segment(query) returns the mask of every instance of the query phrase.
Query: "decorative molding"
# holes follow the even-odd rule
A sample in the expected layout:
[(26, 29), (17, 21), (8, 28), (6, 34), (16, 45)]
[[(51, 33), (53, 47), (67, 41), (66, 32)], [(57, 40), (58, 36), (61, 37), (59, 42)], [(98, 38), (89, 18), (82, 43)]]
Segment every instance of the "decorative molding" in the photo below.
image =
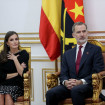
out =
[(100, 41), (101, 43), (105, 43), (105, 41)]
[(39, 58), (49, 59), (49, 57), (47, 56), (32, 56), (32, 59), (37, 59), (35, 58), (39, 59), (37, 58), (41, 59)]
[(34, 75), (33, 72), (33, 68), (31, 68), (31, 101), (34, 101), (34, 86), (33, 75)]
[[(24, 34), (22, 35), (34, 34), (39, 34), (39, 32), (26, 32), (28, 33), (24, 32), (19, 33), (17, 32), (19, 35)], [(6, 33), (0, 33), (0, 35), (6, 35)]]
[(25, 42), (20, 42), (20, 44), (41, 44), (41, 42), (39, 41), (33, 41), (27, 42), (29, 41), (23, 41)]
[(88, 39), (105, 39), (105, 36), (88, 36)]
[(39, 34), (39, 32), (30, 32), (26, 33), (18, 33), (19, 35), (22, 34), (26, 35), (29, 34)]
[[(19, 40), (40, 40), (40, 38), (38, 37), (20, 37)], [(4, 40), (4, 38), (0, 38), (0, 40)]]
[(0, 38), (0, 40), (4, 40), (4, 38)]
[(105, 31), (88, 31), (88, 33), (105, 33)]
[(31, 59), (32, 62), (52, 62), (49, 58), (48, 56), (32, 56)]
[[(53, 61), (50, 60), (48, 56), (32, 56), (31, 59), (32, 62), (55, 62), (55, 60)], [(58, 62), (60, 62), (61, 61), (58, 57)]]
[[(27, 42), (29, 41), (23, 41), (25, 42), (21, 41), (23, 42), (20, 41), (20, 44), (41, 44), (41, 42), (39, 41), (31, 41)], [(96, 37), (98, 36), (95, 37), (90, 37), (87, 39), (98, 39)], [(105, 43), (105, 41), (101, 40), (100, 41), (101, 43)], [(3, 42), (0, 42), (0, 44), (3, 44)], [(101, 37), (100, 39), (102, 39)], [(35, 60), (34, 59), (34, 61), (35, 61)]]
[[(37, 35), (39, 36), (32, 37), (34, 36), (30, 37), (27, 37), (23, 36), (25, 37), (22, 36), (18, 39), (20, 39), (20, 41), (21, 44), (41, 44), (40, 40), (39, 35), (39, 32), (26, 32), (28, 33), (24, 32), (22, 33), (17, 33), (20, 35)], [(102, 35), (98, 36), (96, 34), (101, 34), (105, 33), (105, 31), (88, 31), (90, 35), (89, 34), (88, 39), (105, 39), (105, 36)], [(1, 44), (2, 44), (4, 40), (3, 36), (1, 39), (0, 37), (0, 41), (3, 41), (1, 42), (0, 43)], [(105, 41), (101, 40), (100, 41), (101, 43), (105, 43)], [(0, 35), (4, 35), (7, 33), (0, 33)], [(95, 34), (94, 36), (91, 36), (91, 34)], [(21, 40), (25, 40), (23, 41), (21, 41)]]
[(38, 37), (20, 37), (19, 40), (40, 40), (40, 38)]
[[(43, 59), (31, 59), (32, 62), (55, 62), (50, 60), (51, 59), (45, 59), (41, 58)], [(60, 60), (57, 61), (60, 62)]]
[[(20, 40), (20, 44), (41, 44), (41, 42), (39, 41), (29, 41), (31, 42), (26, 41), (22, 42), (24, 41), (21, 42)], [(0, 42), (0, 44), (3, 44), (3, 42)]]
[(53, 62), (47, 59), (33, 59), (30, 61), (35, 62)]
[[(16, 32), (20, 35), (21, 34), (25, 35), (30, 34), (39, 34), (39, 32), (19, 32), (21, 33)], [(87, 31), (90, 33), (105, 33), (105, 31)], [(5, 35), (7, 33), (0, 33), (0, 35)]]
[(42, 68), (42, 84), (43, 96), (43, 102), (47, 101), (46, 100), (45, 95), (48, 89), (47, 86), (47, 73), (55, 73), (55, 69), (51, 68)]

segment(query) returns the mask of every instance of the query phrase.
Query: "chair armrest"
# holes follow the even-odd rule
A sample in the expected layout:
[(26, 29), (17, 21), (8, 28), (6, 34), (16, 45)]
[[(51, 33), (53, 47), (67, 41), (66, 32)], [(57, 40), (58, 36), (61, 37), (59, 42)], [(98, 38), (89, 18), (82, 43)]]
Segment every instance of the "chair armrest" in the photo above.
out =
[(25, 73), (24, 74), (23, 78), (24, 76), (24, 101), (29, 101), (30, 99), (30, 82), (31, 84), (30, 75), (30, 71), (29, 71)]
[(60, 72), (55, 72), (55, 75), (59, 77), (60, 76)]
[(101, 92), (103, 85), (103, 79), (105, 76), (105, 71), (103, 71), (98, 73), (92, 74), (92, 78), (93, 92), (93, 98), (92, 99), (94, 103), (100, 102), (99, 101), (99, 96)]
[(55, 74), (47, 74), (47, 84), (48, 90), (58, 85), (58, 78), (60, 74), (60, 72), (56, 72)]
[(99, 72), (98, 75), (100, 79), (105, 78), (105, 71), (101, 71), (103, 72)]

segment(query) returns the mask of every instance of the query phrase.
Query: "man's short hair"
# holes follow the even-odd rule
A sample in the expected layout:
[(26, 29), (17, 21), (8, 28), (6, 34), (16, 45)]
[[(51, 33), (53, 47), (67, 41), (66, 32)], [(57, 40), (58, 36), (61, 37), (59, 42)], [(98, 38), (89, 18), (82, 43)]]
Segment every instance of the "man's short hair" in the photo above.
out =
[(78, 25), (85, 25), (87, 31), (87, 25), (85, 23), (81, 22), (77, 22), (73, 24), (75, 25), (72, 26), (72, 32), (76, 31), (75, 30), (75, 26)]

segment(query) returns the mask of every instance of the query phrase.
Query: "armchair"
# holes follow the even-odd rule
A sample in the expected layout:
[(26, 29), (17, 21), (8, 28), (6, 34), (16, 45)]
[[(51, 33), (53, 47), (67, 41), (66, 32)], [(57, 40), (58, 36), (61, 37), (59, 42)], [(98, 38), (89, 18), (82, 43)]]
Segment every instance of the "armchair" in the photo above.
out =
[[(19, 46), (20, 50), (24, 50), (23, 49), (27, 51), (29, 54), (29, 61), (28, 65), (29, 69), (28, 72), (24, 73), (24, 96), (21, 96), (17, 98), (17, 102), (15, 102), (15, 105), (21, 105), (19, 104), (24, 105), (30, 105), (30, 96), (31, 82), (31, 47), (23, 47)], [(0, 52), (3, 48), (3, 45), (0, 45)]]
[[(102, 101), (99, 97), (100, 94), (102, 89), (105, 89), (105, 86), (102, 85), (105, 84), (105, 71), (103, 71), (99, 73), (92, 74), (92, 78), (93, 92), (93, 97), (87, 98), (85, 100), (86, 105), (105, 105), (105, 101)], [(47, 83), (48, 89), (50, 89), (58, 85), (58, 78), (60, 74), (60, 72), (56, 72), (55, 74), (48, 74), (47, 77)], [(99, 42), (95, 40), (88, 40), (88, 42), (89, 42), (96, 45), (100, 46), (102, 50), (102, 54), (104, 59), (104, 64), (105, 62), (105, 46), (103, 45)], [(70, 98), (63, 100), (60, 102), (59, 101), (59, 105), (74, 105), (72, 103), (72, 99)]]

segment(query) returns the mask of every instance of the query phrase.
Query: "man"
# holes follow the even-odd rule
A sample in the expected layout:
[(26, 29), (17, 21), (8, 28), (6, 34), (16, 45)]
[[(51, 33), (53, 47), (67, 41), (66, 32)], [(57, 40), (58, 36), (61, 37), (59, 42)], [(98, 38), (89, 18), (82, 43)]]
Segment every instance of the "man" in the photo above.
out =
[(81, 22), (78, 22), (74, 24), (72, 28), (73, 34), (72, 33), (73, 37), (77, 40), (77, 45), (76, 47), (65, 52), (63, 58), (61, 68), (60, 81), (60, 85), (56, 87), (53, 88), (46, 93), (46, 105), (58, 105), (58, 102), (64, 99), (71, 97), (72, 99), (73, 105), (85, 105), (84, 99), (87, 97), (88, 97), (92, 96), (93, 92), (92, 83), (92, 75), (93, 73), (97, 73), (103, 70), (104, 70), (104, 63), (102, 55), (101, 48), (98, 46), (91, 44), (87, 42), (88, 37), (87, 26), (86, 24)]

